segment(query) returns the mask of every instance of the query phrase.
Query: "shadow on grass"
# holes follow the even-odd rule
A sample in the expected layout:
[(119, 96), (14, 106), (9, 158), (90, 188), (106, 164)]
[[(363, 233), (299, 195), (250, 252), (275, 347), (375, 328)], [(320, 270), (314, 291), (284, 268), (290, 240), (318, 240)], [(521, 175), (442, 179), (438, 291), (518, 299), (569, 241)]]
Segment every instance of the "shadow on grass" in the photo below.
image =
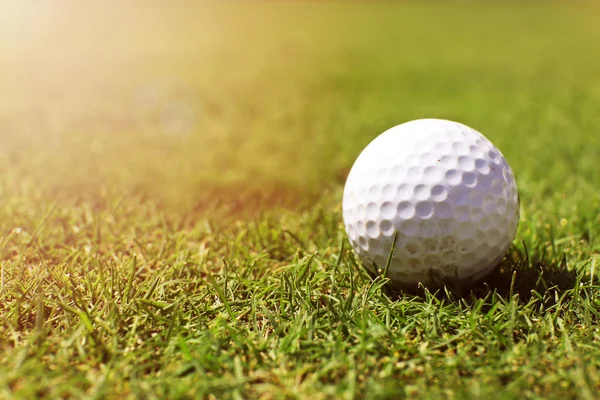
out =
[(488, 275), (474, 283), (464, 287), (452, 287), (452, 293), (459, 298), (480, 298), (485, 296), (490, 292), (495, 292), (504, 298), (508, 298), (517, 293), (521, 301), (528, 302), (534, 292), (542, 294), (549, 292), (561, 292), (573, 288), (577, 279), (577, 271), (567, 269), (566, 262), (554, 263), (536, 259), (532, 259), (527, 262), (514, 262), (510, 260), (505, 260)]
[(485, 297), (491, 293), (495, 293), (506, 299), (517, 294), (521, 302), (528, 302), (536, 291), (550, 301), (555, 296), (548, 296), (549, 293), (558, 293), (574, 288), (578, 274), (575, 269), (569, 269), (565, 257), (560, 261), (550, 261), (544, 256), (530, 256), (526, 249), (517, 249), (513, 248), (508, 256), (486, 276), (472, 283), (466, 285), (452, 280), (446, 280), (439, 277), (433, 277), (435, 284), (427, 289), (421, 287), (416, 290), (397, 290), (390, 288), (390, 294), (394, 296), (400, 296), (404, 293), (425, 297), (427, 290), (439, 298), (450, 298), (455, 301), (464, 300), (468, 302)]

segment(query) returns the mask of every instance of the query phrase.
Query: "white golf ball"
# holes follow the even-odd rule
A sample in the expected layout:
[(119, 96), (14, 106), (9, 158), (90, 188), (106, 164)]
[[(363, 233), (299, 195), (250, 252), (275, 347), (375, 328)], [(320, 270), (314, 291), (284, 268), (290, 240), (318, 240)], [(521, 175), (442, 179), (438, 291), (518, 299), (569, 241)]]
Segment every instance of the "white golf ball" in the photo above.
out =
[(482, 278), (500, 263), (516, 233), (519, 216), (519, 197), (513, 173), (506, 160), (497, 148), (479, 132), (460, 123), (437, 119), (421, 119), (395, 126), (374, 139), (358, 157), (351, 169), (343, 193), (343, 215), (346, 232), (352, 246), (366, 267), (376, 274), (380, 274), (386, 265), (395, 236), (396, 242), (387, 276), (393, 285), (401, 287), (414, 287), (420, 282), (426, 285), (437, 285), (447, 280), (467, 282)]

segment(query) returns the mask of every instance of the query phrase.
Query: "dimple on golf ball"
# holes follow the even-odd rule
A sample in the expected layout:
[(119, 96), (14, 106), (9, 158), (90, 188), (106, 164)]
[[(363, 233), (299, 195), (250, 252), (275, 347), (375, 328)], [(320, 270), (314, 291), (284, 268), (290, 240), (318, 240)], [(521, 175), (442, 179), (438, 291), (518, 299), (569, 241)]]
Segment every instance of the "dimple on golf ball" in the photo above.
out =
[(495, 146), (479, 132), (460, 123), (437, 119), (420, 119), (401, 124), (386, 131), (372, 141), (361, 153), (350, 170), (344, 189), (342, 206), (345, 229), (352, 246), (366, 267), (376, 274), (385, 268), (395, 237), (396, 241), (387, 276), (393, 285), (401, 287), (414, 287), (420, 282), (426, 285), (437, 284), (446, 280), (468, 282), (482, 278), (500, 263), (516, 233), (519, 217), (519, 197), (513, 173), (505, 158)]

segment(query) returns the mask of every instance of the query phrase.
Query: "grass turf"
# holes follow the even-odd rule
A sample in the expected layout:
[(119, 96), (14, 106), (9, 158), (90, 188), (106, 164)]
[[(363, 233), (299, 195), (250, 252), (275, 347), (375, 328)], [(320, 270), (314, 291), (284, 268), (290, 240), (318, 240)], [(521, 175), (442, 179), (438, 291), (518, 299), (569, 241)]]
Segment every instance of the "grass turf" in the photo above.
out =
[[(600, 249), (599, 103), (600, 99), (597, 4), (532, 4), (279, 3), (170, 6), (134, 3), (117, 7), (63, 2), (43, 10), (2, 3), (0, 79), (5, 94), (0, 99), (0, 189), (3, 201), (0, 211), (0, 397), (16, 397), (267, 398), (442, 398), (595, 398), (600, 386), (600, 289), (596, 280)], [(459, 120), (483, 132), (501, 149), (513, 168), (521, 191), (522, 215), (518, 235), (504, 263), (486, 280), (472, 287), (399, 295), (387, 292), (384, 281), (370, 281), (347, 246), (341, 222), (340, 199), (344, 176), (359, 151), (378, 133), (402, 121), (429, 116)]]

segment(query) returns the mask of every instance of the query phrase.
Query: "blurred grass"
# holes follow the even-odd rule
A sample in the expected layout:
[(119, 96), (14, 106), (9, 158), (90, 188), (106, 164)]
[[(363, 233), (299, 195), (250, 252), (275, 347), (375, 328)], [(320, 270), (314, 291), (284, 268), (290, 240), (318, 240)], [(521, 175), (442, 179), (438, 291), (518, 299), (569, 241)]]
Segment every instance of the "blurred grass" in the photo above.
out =
[(212, 193), (260, 192), (299, 191), (314, 195), (343, 181), (345, 173), (362, 147), (383, 130), (407, 120), (428, 116), (455, 119), (479, 129), (501, 148), (514, 168), (527, 196), (527, 184), (533, 181), (551, 190), (572, 192), (575, 180), (585, 184), (597, 171), (598, 117), (595, 105), (600, 100), (599, 59), (595, 51), (600, 35), (595, 16), (599, 6), (562, 4), (538, 5), (447, 3), (420, 4), (254, 3), (203, 4), (167, 7), (158, 3), (103, 4), (60, 2), (37, 10), (31, 5), (14, 6), (2, 39), (0, 85), (5, 89), (0, 114), (4, 167), (52, 192), (94, 196), (109, 185), (120, 191), (133, 189), (163, 200), (192, 203), (207, 191)]

